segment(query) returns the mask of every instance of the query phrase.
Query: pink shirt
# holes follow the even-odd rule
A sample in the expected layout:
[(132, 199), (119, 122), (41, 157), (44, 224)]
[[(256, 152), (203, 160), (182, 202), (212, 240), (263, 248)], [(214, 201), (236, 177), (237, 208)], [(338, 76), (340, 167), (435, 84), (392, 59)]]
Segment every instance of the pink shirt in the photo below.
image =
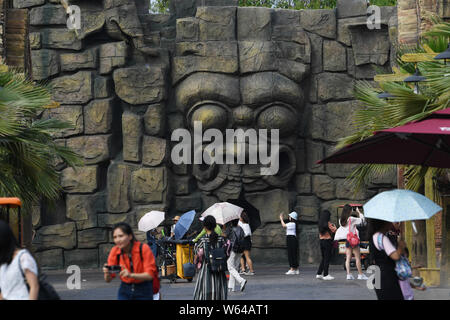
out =
[[(394, 251), (395, 253), (396, 249), (389, 239), (389, 238), (383, 235), (383, 244), (384, 250), (389, 257)], [(373, 242), (375, 246), (378, 250), (382, 251), (383, 249), (380, 248), (378, 244), (378, 236), (382, 233), (378, 232), (373, 235)]]

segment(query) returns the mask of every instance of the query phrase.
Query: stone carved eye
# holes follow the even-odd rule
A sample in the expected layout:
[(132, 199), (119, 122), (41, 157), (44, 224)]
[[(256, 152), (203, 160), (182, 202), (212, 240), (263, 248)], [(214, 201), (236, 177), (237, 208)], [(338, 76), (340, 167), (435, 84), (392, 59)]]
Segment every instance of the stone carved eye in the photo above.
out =
[(207, 101), (198, 104), (191, 108), (187, 116), (188, 122), (193, 129), (194, 127), (194, 122), (198, 121), (202, 122), (203, 131), (212, 128), (218, 129), (222, 131), (227, 128), (230, 120), (228, 107), (220, 103), (211, 101)]
[(258, 129), (265, 129), (269, 130), (274, 129), (279, 129), (280, 136), (285, 136), (291, 134), (295, 131), (297, 124), (298, 120), (298, 116), (294, 109), (290, 106), (286, 104), (280, 102), (276, 102), (266, 106), (262, 107), (256, 117), (256, 122)]

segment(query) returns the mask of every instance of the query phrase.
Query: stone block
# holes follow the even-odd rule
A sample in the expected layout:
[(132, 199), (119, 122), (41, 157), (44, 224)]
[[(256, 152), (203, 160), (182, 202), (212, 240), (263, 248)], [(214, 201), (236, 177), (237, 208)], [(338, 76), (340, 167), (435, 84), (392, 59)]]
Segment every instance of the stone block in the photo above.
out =
[(324, 37), (334, 39), (336, 38), (336, 15), (335, 10), (323, 9), (319, 9), (315, 10), (300, 10), (300, 25), (306, 30), (317, 34)]
[(367, 197), (365, 190), (360, 190), (356, 193), (354, 187), (353, 183), (344, 179), (335, 179), (336, 185), (336, 197), (340, 199), (360, 200), (365, 200)]
[(350, 27), (355, 65), (358, 66), (365, 64), (372, 63), (382, 66), (389, 60), (390, 46), (389, 35), (387, 27), (383, 25), (381, 29), (368, 30), (366, 26), (354, 26)]
[(96, 197), (91, 195), (68, 195), (66, 199), (66, 217), (76, 222), (78, 231), (80, 230), (97, 227), (97, 215), (95, 207)]
[(149, 166), (157, 166), (165, 162), (169, 154), (169, 150), (168, 145), (166, 140), (157, 137), (149, 136), (144, 136), (142, 143), (142, 164)]
[(116, 93), (121, 99), (130, 104), (155, 104), (165, 99), (167, 94), (165, 86), (166, 82), (166, 70), (161, 66), (154, 65), (156, 66), (134, 66), (134, 67), (118, 69), (114, 71), (113, 76)]
[[(297, 237), (299, 242), (299, 259), (300, 265), (311, 264), (316, 264), (320, 263), (321, 257), (320, 250), (320, 246), (318, 234), (318, 229), (317, 225), (310, 225), (304, 224), (299, 227), (299, 229)], [(306, 244), (308, 245), (301, 245)]]
[(168, 175), (166, 167), (159, 167), (157, 168), (142, 168), (133, 172), (131, 180), (131, 197), (134, 202), (147, 204), (148, 203), (152, 203), (165, 202), (168, 194)]
[(342, 19), (338, 19), (337, 24), (337, 40), (342, 43), (348, 46), (351, 46), (352, 44), (351, 34), (350, 27), (357, 26), (366, 26), (367, 28), (367, 18), (366, 16), (362, 16), (360, 17), (346, 18)]
[(98, 249), (77, 249), (75, 250), (65, 251), (64, 254), (65, 267), (73, 265), (79, 266), (81, 268), (99, 268), (99, 253)]
[(247, 194), (245, 196), (246, 200), (259, 210), (262, 224), (279, 221), (279, 213), (282, 212), (286, 213), (290, 212), (289, 209), (290, 198), (289, 197), (289, 193), (283, 190), (279, 189), (275, 189), (270, 191)]
[(162, 104), (155, 104), (148, 107), (146, 112), (144, 116), (144, 122), (145, 134), (155, 136), (160, 136), (164, 135), (165, 131), (166, 124), (165, 106)]
[(98, 64), (98, 49), (90, 49), (80, 53), (67, 53), (61, 54), (60, 58), (61, 64), (61, 71), (73, 71), (81, 69), (93, 69), (97, 68)]
[(45, 0), (13, 0), (13, 7), (18, 9), (31, 7), (41, 5), (45, 3)]
[(272, 9), (272, 24), (275, 26), (285, 25), (288, 26), (299, 26), (300, 24), (300, 19), (301, 11), (299, 10), (284, 9), (274, 8), (276, 9)]
[(318, 197), (324, 200), (330, 200), (335, 198), (336, 196), (336, 188), (334, 180), (330, 177), (326, 175), (313, 175), (312, 179), (312, 183), (313, 193)]
[(113, 213), (123, 213), (128, 212), (131, 207), (130, 203), (129, 194), (129, 186), (131, 182), (131, 173), (132, 167), (128, 165), (120, 163), (114, 162), (108, 167), (107, 178), (107, 211)]
[(302, 222), (317, 222), (319, 217), (319, 213), (320, 203), (316, 196), (297, 196), (297, 204), (294, 210), (298, 213), (299, 221)]
[(198, 41), (199, 39), (199, 22), (196, 18), (192, 17), (187, 17), (189, 18), (185, 18), (177, 19), (176, 24), (176, 38), (177, 42), (192, 41)]
[(108, 236), (108, 232), (106, 229), (98, 228), (91, 228), (93, 229), (88, 229), (80, 231), (77, 232), (78, 236), (78, 248), (81, 249), (97, 248), (98, 244), (108, 242), (109, 237)]
[(93, 95), (93, 76), (92, 72), (88, 71), (80, 71), (72, 75), (64, 76), (55, 79), (51, 81), (52, 95), (53, 99), (58, 102), (66, 104), (82, 104), (86, 103), (92, 99)]
[(311, 193), (312, 188), (311, 181), (311, 175), (309, 174), (298, 174), (300, 175), (296, 175), (295, 182), (297, 194), (298, 193), (300, 194)]
[(259, 71), (277, 71), (277, 48), (275, 43), (271, 41), (239, 41), (239, 50), (240, 72), (241, 74), (254, 72)]
[(143, 126), (142, 117), (132, 112), (127, 111), (122, 114), (122, 123), (123, 145), (123, 157), (125, 161), (138, 162), (141, 160), (141, 154), (140, 147), (142, 139), (143, 131)]
[(104, 214), (102, 213), (97, 215), (98, 217), (98, 226), (101, 227), (112, 228), (115, 224), (124, 222), (125, 223), (129, 224), (131, 226), (136, 224), (136, 221), (134, 213), (112, 214), (108, 214), (110, 213)]
[(110, 159), (112, 155), (111, 152), (112, 135), (96, 135), (94, 136), (84, 136), (72, 138), (67, 139), (67, 147), (71, 148), (75, 152), (84, 157), (85, 164), (96, 164)]
[(47, 250), (39, 252), (36, 252), (34, 255), (36, 259), (38, 264), (41, 268), (45, 270), (62, 269), (64, 266), (64, 260), (63, 250), (61, 249), (54, 249), (50, 250)]
[(271, 23), (271, 9), (262, 7), (238, 7), (237, 12), (237, 33), (238, 41), (270, 41), (271, 39), (272, 24)]
[[(259, 248), (286, 248), (286, 236), (284, 230), (279, 223), (277, 224), (268, 224), (259, 228), (252, 233), (252, 247)], [(277, 215), (279, 216), (279, 212)], [(252, 258), (253, 260), (253, 253)]]
[(311, 72), (315, 74), (323, 71), (323, 38), (313, 33), (308, 33), (308, 36), (310, 40), (311, 48)]
[(337, 17), (340, 18), (344, 18), (358, 16), (365, 16), (367, 13), (367, 1), (365, 0), (338, 0), (336, 4)]
[(97, 76), (94, 80), (94, 98), (99, 99), (103, 98), (107, 98), (112, 95), (113, 91), (113, 83), (112, 79), (107, 77)]
[(175, 207), (178, 213), (183, 213), (187, 212), (191, 210), (201, 211), (202, 207), (202, 202), (201, 195), (199, 194), (192, 194), (194, 195), (182, 196), (176, 196), (175, 199)]
[(32, 8), (29, 12), (30, 25), (66, 25), (67, 21), (66, 11), (62, 5), (52, 5), (48, 4), (46, 5)]
[(316, 142), (307, 140), (305, 144), (306, 148), (306, 169), (308, 172), (315, 173), (324, 173), (325, 169), (324, 165), (318, 164), (317, 165), (317, 161), (321, 160), (324, 158), (325, 154), (324, 145), (321, 143)]
[(110, 133), (112, 128), (113, 114), (114, 103), (115, 101), (113, 97), (109, 99), (97, 99), (90, 102), (84, 109), (84, 120), (85, 134), (95, 134)]
[(106, 15), (105, 17), (105, 12), (102, 8), (94, 6), (83, 6), (82, 10), (81, 19), (81, 29), (78, 30), (78, 39), (85, 39), (89, 35), (95, 33), (99, 31), (104, 27), (105, 23)]
[(336, 41), (324, 40), (323, 47), (323, 69), (326, 71), (346, 71), (347, 67), (346, 48), (340, 44)]
[(173, 179), (174, 184), (173, 182), (174, 191), (175, 195), (187, 195), (191, 194), (194, 190), (196, 185), (194, 179), (190, 176), (174, 176)]
[(82, 41), (76, 37), (76, 33), (66, 28), (62, 29), (42, 29), (41, 34), (42, 44), (43, 48), (58, 49), (82, 50)]
[(47, 249), (58, 248), (62, 248), (68, 250), (72, 249), (76, 247), (76, 224), (73, 222), (67, 222), (67, 223), (48, 226), (41, 227), (37, 232), (35, 239), (33, 240), (33, 244), (38, 252)]
[(52, 76), (59, 73), (60, 71), (59, 57), (56, 51), (45, 49), (40, 50), (32, 50), (31, 52), (32, 72), (32, 76), (33, 80), (42, 80)]
[(71, 127), (66, 129), (62, 129), (56, 132), (51, 133), (53, 138), (64, 138), (76, 135), (83, 133), (83, 115), (82, 106), (78, 105), (73, 105), (67, 106), (63, 105), (53, 109), (49, 109), (45, 111), (43, 117), (55, 119), (68, 123)]
[(101, 45), (99, 50), (100, 64), (100, 74), (106, 74), (110, 73), (113, 69), (117, 67), (121, 67), (125, 65), (128, 54), (128, 47), (125, 41), (110, 43)]
[(63, 170), (60, 175), (61, 179), (61, 185), (66, 193), (91, 193), (96, 191), (98, 187), (98, 175), (99, 173), (98, 166), (86, 166), (82, 167), (73, 168), (69, 167)]
[(346, 74), (334, 73), (322, 73), (317, 76), (317, 84), (318, 98), (323, 102), (332, 100), (353, 99), (353, 92), (354, 80)]
[(200, 41), (231, 41), (236, 40), (236, 13), (237, 7), (197, 7), (196, 17), (199, 21)]

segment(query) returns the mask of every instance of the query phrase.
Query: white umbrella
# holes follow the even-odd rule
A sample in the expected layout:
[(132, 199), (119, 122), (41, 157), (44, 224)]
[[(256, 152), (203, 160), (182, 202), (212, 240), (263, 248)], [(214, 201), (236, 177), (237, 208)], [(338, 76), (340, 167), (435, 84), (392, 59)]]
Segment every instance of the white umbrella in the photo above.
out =
[(160, 211), (151, 211), (147, 213), (139, 220), (138, 226), (138, 230), (141, 231), (146, 232), (153, 229), (157, 228), (160, 224), (165, 218), (165, 213)]
[(203, 219), (207, 216), (211, 215), (216, 219), (216, 223), (223, 225), (230, 221), (240, 218), (240, 215), (243, 210), (244, 209), (240, 207), (227, 202), (220, 202), (222, 203), (217, 203), (208, 208), (201, 216)]

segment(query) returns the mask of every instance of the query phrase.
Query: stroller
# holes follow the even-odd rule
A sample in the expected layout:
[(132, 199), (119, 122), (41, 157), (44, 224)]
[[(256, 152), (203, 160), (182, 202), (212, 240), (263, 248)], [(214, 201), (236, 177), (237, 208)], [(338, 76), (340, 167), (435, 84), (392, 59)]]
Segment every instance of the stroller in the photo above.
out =
[[(161, 272), (161, 279), (168, 279), (172, 282), (175, 283), (177, 279), (185, 279), (191, 282), (194, 276), (191, 270), (195, 270), (193, 266), (194, 252), (192, 241), (188, 240), (176, 240), (166, 237), (157, 242), (158, 248), (158, 256), (157, 263), (158, 267)], [(192, 266), (188, 265), (192, 263)]]

